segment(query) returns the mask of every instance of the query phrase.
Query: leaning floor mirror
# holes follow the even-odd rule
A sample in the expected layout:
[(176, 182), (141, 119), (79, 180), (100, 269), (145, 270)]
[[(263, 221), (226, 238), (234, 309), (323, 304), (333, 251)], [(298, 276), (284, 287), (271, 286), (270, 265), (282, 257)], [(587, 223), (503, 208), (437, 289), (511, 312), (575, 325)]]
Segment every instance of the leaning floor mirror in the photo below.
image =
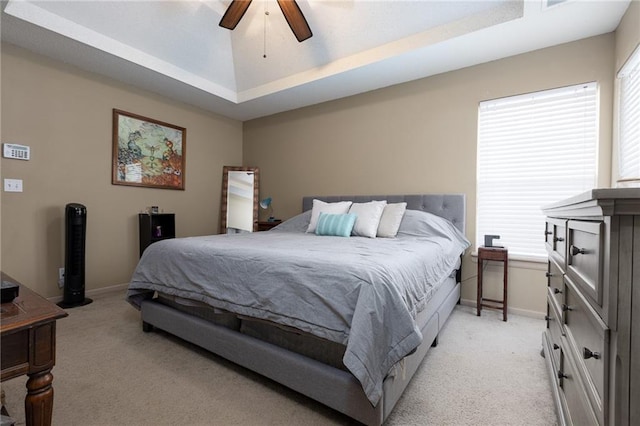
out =
[(258, 220), (259, 198), (259, 169), (255, 167), (247, 167), (223, 166), (223, 175), (221, 208), (220, 233), (233, 233), (252, 232), (257, 230)]

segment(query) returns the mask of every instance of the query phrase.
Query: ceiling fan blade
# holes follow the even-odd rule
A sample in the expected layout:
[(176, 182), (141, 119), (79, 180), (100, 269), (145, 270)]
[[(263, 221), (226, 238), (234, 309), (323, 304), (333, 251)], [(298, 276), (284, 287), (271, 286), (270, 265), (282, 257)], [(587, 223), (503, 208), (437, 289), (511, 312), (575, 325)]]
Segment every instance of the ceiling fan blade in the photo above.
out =
[(301, 42), (311, 37), (312, 33), (310, 28), (303, 14), (295, 0), (278, 0), (279, 5), (289, 26), (299, 42)]
[(243, 16), (251, 3), (252, 0), (233, 0), (227, 9), (220, 22), (219, 26), (232, 30), (235, 28)]

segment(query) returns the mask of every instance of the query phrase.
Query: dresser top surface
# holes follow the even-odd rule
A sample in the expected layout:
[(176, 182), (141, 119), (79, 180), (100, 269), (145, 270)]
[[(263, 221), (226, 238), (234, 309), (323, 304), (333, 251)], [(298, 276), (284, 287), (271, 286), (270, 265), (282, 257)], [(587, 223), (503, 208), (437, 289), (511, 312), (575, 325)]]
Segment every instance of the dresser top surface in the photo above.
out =
[(580, 209), (585, 211), (583, 213), (590, 215), (640, 214), (640, 188), (600, 188), (590, 190), (569, 198), (545, 206), (541, 209), (547, 214), (559, 211), (565, 211), (570, 210), (574, 213), (579, 213)]

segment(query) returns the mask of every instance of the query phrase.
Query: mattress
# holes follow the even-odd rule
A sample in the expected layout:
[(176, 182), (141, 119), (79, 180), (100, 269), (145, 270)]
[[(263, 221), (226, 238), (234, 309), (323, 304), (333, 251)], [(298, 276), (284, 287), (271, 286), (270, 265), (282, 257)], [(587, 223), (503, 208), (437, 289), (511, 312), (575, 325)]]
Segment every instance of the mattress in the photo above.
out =
[[(301, 330), (267, 321), (239, 315), (213, 308), (205, 304), (182, 299), (174, 296), (160, 293), (156, 298), (157, 302), (183, 312), (206, 320), (212, 323), (250, 336), (266, 342), (305, 356), (333, 367), (348, 371), (343, 362), (346, 346), (341, 344), (317, 337)], [(416, 323), (422, 330), (445, 298), (457, 284), (454, 273), (439, 284), (430, 301), (421, 312), (417, 314)]]

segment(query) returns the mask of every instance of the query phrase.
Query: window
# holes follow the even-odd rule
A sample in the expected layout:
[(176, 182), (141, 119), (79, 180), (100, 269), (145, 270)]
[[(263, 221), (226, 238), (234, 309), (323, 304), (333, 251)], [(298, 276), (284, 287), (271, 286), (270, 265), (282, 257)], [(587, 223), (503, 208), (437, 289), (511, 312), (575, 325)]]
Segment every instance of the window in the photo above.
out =
[(511, 256), (518, 259), (539, 260), (546, 258), (543, 235), (544, 217), (541, 206), (581, 193), (594, 187), (596, 182), (598, 118), (597, 83), (584, 84), (481, 102), (479, 106), (478, 131), (476, 245), (483, 245), (485, 234), (496, 234), (501, 236), (499, 243), (508, 247)]
[(618, 134), (619, 142), (619, 177), (618, 182), (624, 184), (628, 182), (640, 182), (640, 48), (637, 48), (618, 75), (619, 81), (619, 130)]

